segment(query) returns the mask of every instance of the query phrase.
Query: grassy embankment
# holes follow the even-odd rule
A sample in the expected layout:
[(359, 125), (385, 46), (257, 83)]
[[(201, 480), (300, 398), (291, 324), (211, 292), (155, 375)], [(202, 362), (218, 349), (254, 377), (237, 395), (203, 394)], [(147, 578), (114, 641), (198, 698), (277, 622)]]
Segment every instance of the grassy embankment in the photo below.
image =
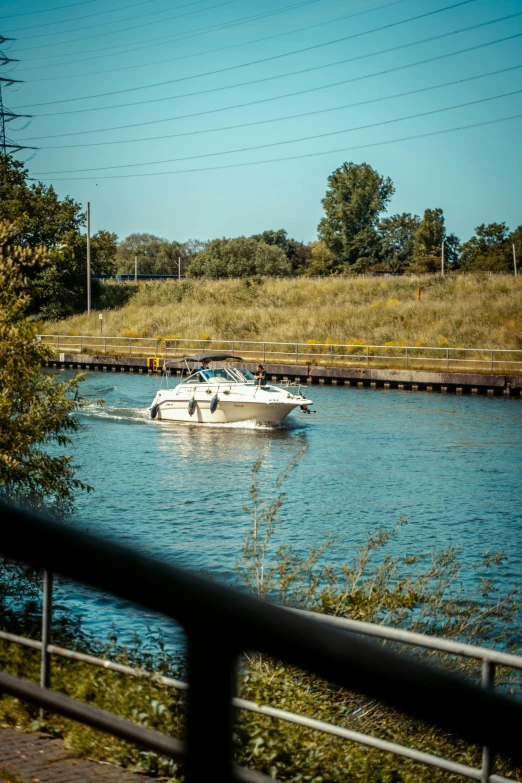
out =
[[(522, 280), (509, 276), (466, 275), (442, 278), (434, 276), (399, 278), (308, 279), (222, 280), (196, 280), (179, 282), (134, 284), (121, 291), (120, 300), (130, 297), (125, 306), (104, 311), (104, 335), (109, 336), (144, 337), (172, 337), (221, 340), (259, 340), (269, 342), (327, 342), (343, 344), (367, 343), (377, 345), (389, 344), (522, 349)], [(90, 315), (79, 315), (44, 326), (47, 333), (95, 335), (99, 332), (98, 312)], [(105, 284), (107, 288), (105, 300), (114, 302), (118, 295), (113, 289), (118, 284)]]

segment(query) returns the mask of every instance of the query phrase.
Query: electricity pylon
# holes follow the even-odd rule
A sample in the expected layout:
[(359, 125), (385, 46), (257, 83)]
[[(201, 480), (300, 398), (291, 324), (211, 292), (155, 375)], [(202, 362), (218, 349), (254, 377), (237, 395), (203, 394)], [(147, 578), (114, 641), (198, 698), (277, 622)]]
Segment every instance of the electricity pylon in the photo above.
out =
[[(13, 120), (21, 118), (29, 118), (33, 115), (18, 114), (6, 108), (3, 101), (2, 88), (17, 83), (21, 83), (21, 80), (15, 79), (5, 75), (4, 67), (10, 63), (18, 61), (7, 56), (1, 48), (0, 49), (0, 153), (4, 180), (7, 169), (8, 156), (14, 153), (19, 152), (25, 149), (37, 149), (17, 143), (6, 136), (6, 125)], [(5, 43), (14, 40), (0, 35), (0, 47)]]

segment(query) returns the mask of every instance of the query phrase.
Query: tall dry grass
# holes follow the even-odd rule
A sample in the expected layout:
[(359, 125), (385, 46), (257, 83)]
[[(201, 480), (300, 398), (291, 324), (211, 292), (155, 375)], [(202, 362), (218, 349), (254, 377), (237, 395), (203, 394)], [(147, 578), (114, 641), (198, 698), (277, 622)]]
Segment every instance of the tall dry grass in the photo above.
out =
[[(218, 280), (155, 282), (139, 284), (135, 295), (125, 307), (104, 311), (103, 322), (105, 336), (179, 337), (197, 339), (240, 339), (285, 342), (327, 341), (345, 343), (359, 341), (379, 345), (389, 342), (417, 345), (480, 347), (522, 349), (522, 280), (509, 276), (468, 275), (442, 278), (434, 276), (398, 278)], [(44, 325), (47, 333), (68, 334), (99, 334), (98, 311)]]

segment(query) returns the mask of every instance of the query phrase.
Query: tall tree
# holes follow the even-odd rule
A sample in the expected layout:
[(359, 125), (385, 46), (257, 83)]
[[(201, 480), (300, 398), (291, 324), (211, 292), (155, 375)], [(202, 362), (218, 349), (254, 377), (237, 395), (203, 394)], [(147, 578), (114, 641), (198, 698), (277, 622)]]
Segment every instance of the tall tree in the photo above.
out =
[(522, 226), (511, 234), (505, 223), (480, 224), (475, 231), (475, 235), (460, 247), (460, 262), (463, 269), (467, 271), (486, 271), (509, 272), (513, 270), (512, 244), (516, 241), (518, 230), (522, 235)]
[(444, 215), (441, 208), (426, 209), (422, 220), (415, 233), (412, 271), (421, 272), (438, 272), (441, 268), (442, 242), (445, 246), (445, 260), (448, 265), (456, 264), (458, 257), (459, 238), (454, 234), (446, 234)]
[(345, 162), (328, 177), (328, 190), (322, 202), (326, 215), (321, 220), (318, 227), (318, 235), (333, 255), (337, 269), (346, 267), (350, 271), (362, 271), (377, 262), (379, 255), (379, 242), (376, 228), (379, 216), (385, 209), (395, 191), (394, 185), (389, 177), (383, 177), (367, 163), (358, 164)]
[(291, 274), (291, 266), (289, 262), (281, 248), (258, 241), (253, 238), (238, 237), (231, 239), (216, 239), (208, 243), (204, 251), (199, 254), (191, 263), (188, 270), (188, 274), (193, 277), (223, 278), (238, 277), (249, 277), (257, 275), (270, 276), (282, 276)]
[(408, 213), (401, 213), (384, 218), (378, 223), (378, 228), (381, 246), (383, 271), (402, 272), (413, 262), (415, 235), (420, 223), (419, 216)]
[(32, 287), (30, 280), (32, 269), (35, 265), (41, 268), (49, 263), (46, 251), (42, 248), (23, 248), (15, 242), (21, 231), (19, 227), (4, 221), (0, 223), (0, 497), (5, 500), (28, 503), (35, 508), (44, 508), (60, 516), (69, 513), (73, 507), (76, 490), (88, 488), (75, 475), (75, 468), (70, 457), (60, 454), (55, 447), (63, 447), (69, 443), (68, 433), (76, 431), (79, 422), (69, 414), (80, 407), (77, 392), (80, 376), (65, 381), (41, 371), (42, 364), (50, 359), (50, 351), (37, 340), (37, 327), (28, 317)]

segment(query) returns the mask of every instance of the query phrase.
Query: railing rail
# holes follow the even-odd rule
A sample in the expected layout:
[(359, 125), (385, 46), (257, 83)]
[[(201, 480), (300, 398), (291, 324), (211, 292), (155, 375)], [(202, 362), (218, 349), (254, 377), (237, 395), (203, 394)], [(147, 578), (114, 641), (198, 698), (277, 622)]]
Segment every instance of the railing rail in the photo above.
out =
[[(501, 752), (519, 762), (522, 756), (518, 730), (522, 719), (522, 704), (492, 691), (492, 667), (496, 664), (522, 668), (521, 658), (467, 645), (450, 652), (483, 659), (491, 669), (482, 689), (452, 674), (364, 641), (352, 632), (368, 633), (367, 625), (336, 619), (346, 624), (343, 630), (332, 627), (332, 617), (312, 617), (273, 606), (153, 560), (128, 549), (5, 506), (3, 533), (0, 548), (3, 554), (112, 593), (183, 623), (188, 636), (188, 737), (186, 751), (173, 741), (122, 720), (82, 704), (37, 686), (0, 673), (0, 689), (84, 722), (175, 757), (185, 753), (187, 779), (193, 783), (211, 779), (219, 781), (264, 779), (255, 773), (232, 768), (233, 707), (249, 709), (385, 750), (475, 779), (501, 783), (504, 779), (490, 773), (493, 752)], [(273, 708), (235, 699), (235, 662), (244, 650), (257, 650), (314, 672), (339, 685), (389, 703), (415, 717), (431, 722), (485, 747), (483, 769), (478, 770), (385, 741)], [(422, 636), (425, 648), (457, 644)], [(1, 638), (20, 643), (20, 637), (2, 634)], [(44, 653), (63, 653), (49, 644)], [(28, 640), (30, 646), (44, 649), (44, 644)], [(409, 633), (388, 628), (384, 633), (402, 634)], [(419, 643), (417, 633), (405, 643)], [(69, 651), (69, 656), (81, 660), (80, 654)], [(108, 666), (92, 657), (89, 663)], [(187, 687), (172, 680), (170, 687)]]
[[(235, 697), (232, 702), (236, 708), (270, 717), (381, 750), (475, 780), (493, 783), (505, 783), (508, 779), (491, 773), (492, 765), (488, 749), (484, 748), (484, 761), (482, 770), (477, 769), (369, 735), (285, 710)], [(522, 657), (494, 650), (376, 624), (308, 612), (302, 612), (317, 620), (354, 632), (386, 640), (475, 659), (482, 662), (492, 685), (495, 665), (499, 665), (522, 671)], [(54, 655), (139, 679), (148, 679), (160, 685), (177, 690), (185, 691), (189, 688), (186, 682), (98, 657), (50, 644), (45, 648), (43, 642), (0, 631), (0, 639), (42, 652), (42, 669), (49, 665), (45, 663), (46, 656)], [(50, 619), (43, 611), (43, 627), (48, 624)], [(488, 777), (483, 777), (484, 767), (489, 771)]]
[(42, 342), (59, 352), (128, 355), (162, 356), (166, 360), (201, 352), (226, 351), (252, 362), (260, 361), (272, 363), (386, 367), (397, 367), (405, 369), (429, 369), (446, 370), (467, 369), (485, 372), (502, 371), (522, 372), (522, 350), (509, 349), (406, 345), (379, 345), (355, 343), (325, 342), (289, 343), (247, 340), (214, 340), (171, 338), (108, 337), (92, 335), (61, 335), (43, 334), (38, 337)]

